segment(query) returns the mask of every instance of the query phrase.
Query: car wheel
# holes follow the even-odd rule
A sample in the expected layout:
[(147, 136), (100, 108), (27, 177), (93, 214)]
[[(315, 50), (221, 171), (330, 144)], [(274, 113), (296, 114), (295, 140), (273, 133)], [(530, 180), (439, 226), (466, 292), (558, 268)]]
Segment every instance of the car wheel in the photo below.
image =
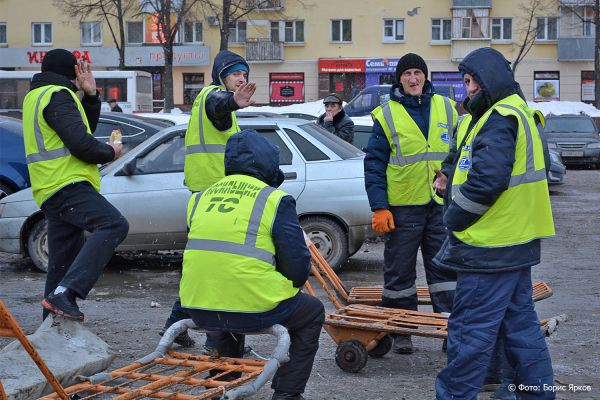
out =
[(349, 257), (347, 233), (338, 223), (331, 219), (324, 217), (307, 217), (301, 220), (301, 224), (304, 230), (321, 254), (333, 269), (335, 271), (339, 271)]
[(6, 185), (2, 183), (0, 183), (0, 199), (1, 199), (13, 193), (15, 192), (11, 189), (11, 188)]
[(48, 262), (47, 223), (45, 219), (41, 219), (35, 223), (29, 234), (27, 241), (28, 249), (28, 253), (36, 268), (44, 272), (47, 272), (48, 266)]

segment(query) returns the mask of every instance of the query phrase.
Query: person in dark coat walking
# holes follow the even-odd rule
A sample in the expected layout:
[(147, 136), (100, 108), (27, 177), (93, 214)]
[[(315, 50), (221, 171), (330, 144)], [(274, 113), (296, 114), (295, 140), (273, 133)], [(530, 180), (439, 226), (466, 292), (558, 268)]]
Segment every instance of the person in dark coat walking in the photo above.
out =
[(326, 111), (318, 119), (318, 124), (324, 128), (347, 142), (352, 143), (354, 136), (354, 123), (351, 118), (347, 116), (343, 108), (342, 99), (337, 94), (333, 93), (327, 96), (323, 101)]
[[(451, 100), (434, 93), (432, 85), (427, 78), (428, 69), (424, 60), (416, 54), (408, 53), (399, 60), (396, 70), (396, 83), (391, 87), (390, 101), (374, 110), (372, 114), (374, 121), (373, 132), (369, 139), (364, 163), (365, 173), (365, 185), (373, 215), (373, 229), (385, 235), (384, 266), (384, 288), (381, 306), (417, 310), (418, 302), (416, 286), (416, 260), (420, 247), (434, 312), (451, 312), (456, 278), (453, 272), (440, 269), (431, 261), (441, 246), (446, 235), (442, 222), (442, 198), (436, 195), (432, 187), (435, 170), (441, 168), (441, 162), (447, 156), (457, 119), (457, 113)], [(394, 338), (393, 351), (400, 354), (409, 354), (414, 351), (410, 336), (401, 335)]]
[(180, 286), (180, 296), (183, 307), (199, 327), (224, 333), (217, 345), (219, 356), (242, 357), (244, 350), (244, 333), (258, 331), (279, 323), (288, 329), (291, 341), (289, 353), (290, 361), (279, 368), (272, 381), (273, 395), (271, 400), (301, 400), (310, 375), (315, 355), (319, 346), (319, 337), (324, 318), (324, 307), (318, 299), (301, 291), (310, 271), (310, 256), (298, 218), (294, 198), (277, 188), (284, 180), (283, 172), (279, 168), (279, 149), (253, 130), (244, 130), (230, 137), (225, 148), (225, 177), (203, 192), (192, 195), (188, 207), (189, 235), (183, 261), (183, 271)]
[(111, 112), (123, 112), (122, 108), (119, 106), (116, 99), (110, 99), (108, 102), (110, 109)]
[[(23, 108), (23, 123), (27, 165), (30, 173), (34, 198), (46, 216), (48, 231), (48, 268), (43, 302), (44, 318), (51, 312), (72, 319), (83, 320), (84, 316), (76, 302), (77, 298), (84, 299), (98, 280), (115, 249), (128, 233), (128, 223), (118, 210), (99, 193), (100, 179), (97, 165), (115, 160), (120, 156), (122, 147), (120, 143), (101, 143), (92, 136), (98, 122), (101, 105), (90, 66), (78, 61), (71, 52), (63, 49), (53, 49), (46, 54), (42, 63), (42, 72), (33, 76), (30, 91), (25, 98)], [(81, 100), (75, 95), (79, 91), (84, 92)], [(83, 237), (86, 231), (90, 233), (88, 238)]]
[(500, 52), (490, 48), (482, 48), (471, 52), (458, 66), (464, 77), (468, 97), (464, 104), (469, 114), (460, 124), (457, 135), (458, 147), (453, 168), (448, 173), (447, 182), (437, 182), (438, 186), (445, 188), (445, 200), (448, 206), (444, 214), (444, 224), (450, 232), (434, 261), (439, 267), (457, 272), (458, 276), (454, 305), (448, 324), (448, 363), (435, 380), (437, 400), (458, 399), (475, 399), (483, 384), (495, 345), (500, 339), (509, 362), (516, 372), (515, 393), (521, 399), (552, 399), (556, 396), (549, 389), (553, 384), (552, 364), (532, 299), (531, 267), (540, 262), (540, 238), (555, 235), (547, 184), (543, 145), (535, 124), (544, 117), (527, 106), (508, 62)]

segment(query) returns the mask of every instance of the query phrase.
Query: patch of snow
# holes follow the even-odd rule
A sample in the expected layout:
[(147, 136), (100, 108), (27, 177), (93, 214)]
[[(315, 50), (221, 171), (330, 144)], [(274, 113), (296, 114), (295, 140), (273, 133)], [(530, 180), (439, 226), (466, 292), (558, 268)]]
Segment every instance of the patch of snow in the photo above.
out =
[(527, 102), (530, 107), (541, 111), (545, 116), (551, 113), (555, 115), (570, 114), (577, 114), (584, 113), (591, 117), (600, 117), (600, 110), (596, 109), (593, 105), (581, 102), (565, 101), (550, 101), (548, 102)]

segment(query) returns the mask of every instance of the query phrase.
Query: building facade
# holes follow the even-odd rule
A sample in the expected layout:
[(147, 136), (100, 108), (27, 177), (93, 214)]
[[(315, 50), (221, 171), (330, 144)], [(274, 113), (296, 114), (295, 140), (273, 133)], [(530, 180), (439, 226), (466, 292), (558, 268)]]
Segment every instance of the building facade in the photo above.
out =
[[(430, 81), (460, 102), (466, 95), (457, 64), (473, 49), (486, 46), (500, 50), (511, 62), (517, 57), (526, 32), (527, 9), (536, 0), (374, 0), (370, 1), (342, 0), (318, 1), (272, 0), (260, 2), (245, 0), (259, 7), (230, 26), (229, 49), (245, 57), (251, 65), (250, 79), (257, 83), (256, 101), (260, 104), (282, 105), (319, 99), (334, 91), (348, 100), (365, 86), (393, 82), (396, 62), (404, 53), (415, 52), (424, 57), (429, 65)], [(538, 101), (551, 100), (592, 101), (594, 97), (594, 80), (599, 72), (593, 70), (594, 42), (593, 9), (589, 0), (571, 1), (543, 0), (543, 6), (534, 16), (530, 34), (535, 35), (533, 45), (516, 70), (516, 77), (528, 99)], [(72, 50), (76, 56), (90, 60), (95, 69), (116, 69), (119, 63), (118, 54), (110, 32), (117, 27), (100, 19), (70, 20), (49, 0), (5, 0), (0, 3), (0, 70), (38, 70), (45, 51), (60, 47)], [(219, 17), (197, 8), (181, 27), (175, 51), (173, 72), (175, 105), (188, 109), (201, 88), (211, 82), (212, 59), (219, 49)], [(153, 73), (154, 98), (159, 103), (163, 96), (164, 59), (162, 48), (157, 45), (156, 21), (150, 16), (125, 16), (126, 43), (125, 62), (127, 69), (138, 69)], [(566, 3), (576, 6), (573, 11)]]

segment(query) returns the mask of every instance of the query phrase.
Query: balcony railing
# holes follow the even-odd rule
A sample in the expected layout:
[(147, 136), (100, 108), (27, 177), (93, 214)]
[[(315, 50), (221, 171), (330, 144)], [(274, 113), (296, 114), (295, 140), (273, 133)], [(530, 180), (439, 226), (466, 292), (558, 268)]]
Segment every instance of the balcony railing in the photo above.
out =
[(284, 47), (283, 42), (263, 41), (249, 41), (245, 42), (246, 58), (247, 62), (263, 63), (284, 62)]
[(266, 10), (265, 11), (275, 10), (279, 10), (283, 9), (284, 4), (284, 0), (246, 0), (246, 4), (248, 9), (254, 8), (258, 11)]
[(492, 0), (453, 0), (452, 2), (452, 6), (453, 8), (460, 7), (480, 7), (491, 8), (492, 6)]
[(594, 55), (595, 37), (559, 37), (557, 41), (558, 57), (558, 61), (594, 61)]

